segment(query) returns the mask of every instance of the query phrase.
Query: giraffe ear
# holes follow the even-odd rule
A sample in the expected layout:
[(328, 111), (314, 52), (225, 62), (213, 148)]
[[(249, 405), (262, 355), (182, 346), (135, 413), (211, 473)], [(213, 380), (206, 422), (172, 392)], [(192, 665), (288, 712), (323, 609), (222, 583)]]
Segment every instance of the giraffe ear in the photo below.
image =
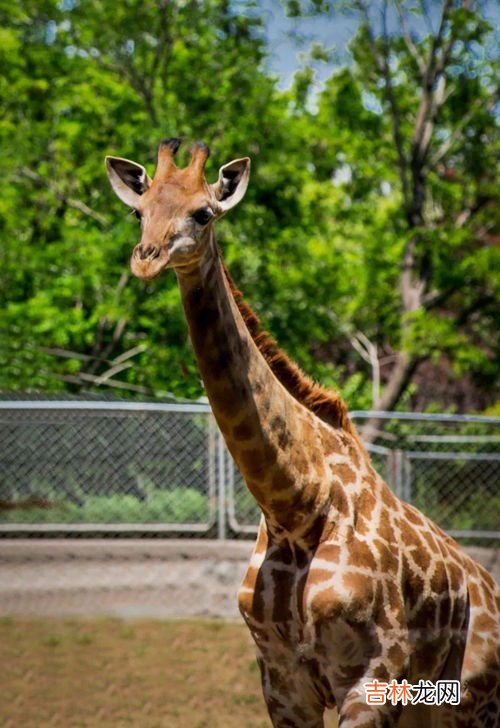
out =
[(218, 181), (212, 185), (212, 189), (219, 204), (220, 211), (225, 212), (235, 206), (243, 197), (248, 186), (250, 173), (250, 159), (247, 157), (234, 160), (220, 168)]
[(127, 205), (133, 208), (137, 207), (138, 201), (140, 197), (150, 185), (151, 181), (144, 167), (132, 161), (122, 158), (110, 156), (106, 156), (105, 161), (107, 173), (112, 187), (118, 197)]

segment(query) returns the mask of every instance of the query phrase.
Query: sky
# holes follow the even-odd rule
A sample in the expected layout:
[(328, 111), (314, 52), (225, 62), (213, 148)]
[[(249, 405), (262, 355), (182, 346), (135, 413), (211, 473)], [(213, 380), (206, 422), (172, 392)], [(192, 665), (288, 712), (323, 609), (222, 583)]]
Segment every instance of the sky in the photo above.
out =
[[(323, 42), (327, 47), (335, 46), (339, 63), (347, 58), (347, 43), (355, 33), (359, 22), (356, 16), (349, 16), (344, 13), (338, 13), (330, 18), (320, 17), (295, 19), (287, 18), (281, 0), (258, 0), (254, 13), (262, 18), (269, 47), (268, 68), (279, 76), (279, 85), (283, 88), (289, 87), (295, 70), (300, 66), (300, 54), (307, 50), (308, 45), (313, 42)], [(485, 17), (499, 29), (500, 25), (500, 2), (496, 0), (485, 0), (481, 3)], [(324, 81), (331, 73), (331, 65), (319, 63), (315, 65), (318, 82)], [(439, 17), (441, 2), (437, 0), (428, 0), (431, 18), (436, 22)], [(371, 12), (376, 13), (380, 6), (379, 0), (373, 0), (370, 4)], [(416, 31), (423, 27), (423, 21), (415, 20), (412, 29)]]

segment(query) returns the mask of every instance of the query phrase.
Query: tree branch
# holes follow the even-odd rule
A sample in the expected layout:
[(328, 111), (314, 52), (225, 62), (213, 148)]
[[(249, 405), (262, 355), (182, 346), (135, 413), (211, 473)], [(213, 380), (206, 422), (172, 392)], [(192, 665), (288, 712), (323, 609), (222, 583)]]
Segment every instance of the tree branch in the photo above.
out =
[(30, 168), (24, 166), (19, 169), (20, 176), (30, 179), (38, 185), (47, 187), (53, 193), (55, 198), (67, 206), (75, 209), (98, 222), (103, 227), (109, 227), (109, 223), (105, 217), (91, 208), (80, 200), (68, 196), (64, 193), (57, 190), (52, 182), (46, 179)]
[[(446, 155), (453, 147), (460, 137), (461, 133), (482, 106), (483, 102), (483, 99), (479, 98), (475, 102), (463, 116), (462, 118), (448, 138), (436, 151), (429, 161), (429, 168), (434, 168)], [(489, 101), (485, 108), (490, 111), (494, 106), (499, 97), (495, 94)]]
[[(404, 351), (397, 353), (395, 363), (378, 403), (377, 409), (381, 411), (392, 411), (394, 407), (412, 379), (414, 372), (421, 359)], [(375, 438), (379, 429), (380, 424), (376, 418), (370, 418), (366, 420), (361, 429), (361, 435), (366, 442), (372, 442)]]
[(410, 202), (408, 176), (408, 162), (404, 150), (404, 145), (401, 130), (401, 114), (394, 93), (390, 68), (389, 47), (387, 27), (387, 0), (384, 0), (382, 11), (383, 35), (382, 54), (379, 54), (373, 30), (370, 21), (368, 10), (363, 0), (356, 0), (356, 5), (363, 16), (374, 61), (384, 80), (384, 87), (386, 99), (389, 104), (393, 139), (396, 148), (398, 171), (403, 194), (404, 206), (408, 209)]
[(400, 3), (396, 3), (400, 22), (401, 35), (410, 54), (414, 59), (422, 77), (425, 75), (425, 62), (411, 36), (406, 20), (404, 10)]
[(366, 362), (370, 364), (372, 371), (372, 403), (373, 409), (377, 407), (380, 396), (380, 369), (377, 346), (371, 342), (365, 334), (358, 331), (352, 336), (350, 340), (353, 347)]
[(86, 383), (98, 386), (106, 386), (157, 398), (167, 399), (171, 401), (178, 402), (183, 400), (175, 397), (173, 393), (166, 391), (156, 391), (150, 388), (138, 385), (135, 385), (113, 379), (107, 379), (101, 382), (99, 377), (85, 373), (81, 373), (77, 376), (73, 375), (63, 375), (55, 374), (56, 378), (62, 381), (74, 384), (81, 385)]

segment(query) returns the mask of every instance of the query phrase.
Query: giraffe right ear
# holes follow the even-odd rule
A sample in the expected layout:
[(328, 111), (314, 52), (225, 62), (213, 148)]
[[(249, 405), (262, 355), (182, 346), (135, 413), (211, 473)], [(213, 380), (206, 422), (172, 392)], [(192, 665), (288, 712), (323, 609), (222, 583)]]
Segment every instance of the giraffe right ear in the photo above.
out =
[(250, 173), (250, 159), (247, 157), (239, 159), (236, 159), (220, 168), (218, 181), (214, 184), (211, 187), (219, 204), (219, 209), (223, 213), (235, 206), (243, 197), (248, 186)]
[(137, 207), (139, 198), (151, 184), (151, 180), (148, 175), (144, 167), (132, 161), (122, 158), (110, 156), (106, 156), (105, 161), (107, 173), (112, 187), (118, 197), (127, 205), (133, 208)]

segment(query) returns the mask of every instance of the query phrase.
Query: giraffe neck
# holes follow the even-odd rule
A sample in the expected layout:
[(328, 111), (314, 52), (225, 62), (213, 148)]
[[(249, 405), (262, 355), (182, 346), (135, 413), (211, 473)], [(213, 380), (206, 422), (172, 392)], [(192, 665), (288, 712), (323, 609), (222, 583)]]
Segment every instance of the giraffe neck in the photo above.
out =
[(268, 521), (289, 532), (301, 527), (317, 512), (324, 509), (329, 495), (321, 485), (325, 480), (320, 430), (324, 425), (282, 386), (257, 347), (243, 319), (229, 287), (222, 263), (212, 240), (203, 260), (188, 271), (177, 271), (182, 300), (198, 365), (213, 412), (228, 447), (252, 493), (261, 507)]

